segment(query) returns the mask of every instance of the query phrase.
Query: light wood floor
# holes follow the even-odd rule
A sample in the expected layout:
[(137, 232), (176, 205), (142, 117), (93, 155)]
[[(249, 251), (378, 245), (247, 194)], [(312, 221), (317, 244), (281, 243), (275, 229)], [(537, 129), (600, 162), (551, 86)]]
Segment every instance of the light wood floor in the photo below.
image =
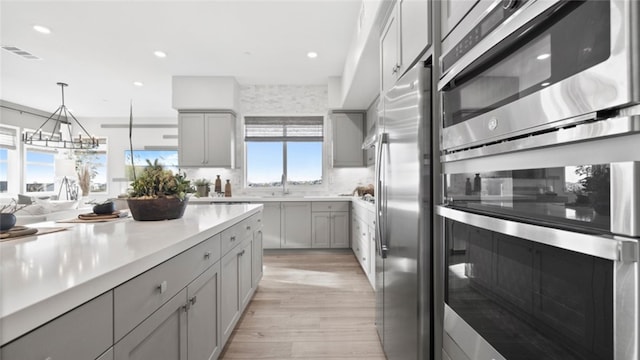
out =
[(220, 358), (224, 360), (229, 359), (352, 359), (385, 360), (375, 328), (375, 295), (351, 251), (329, 252), (306, 251), (302, 252), (264, 252), (264, 275), (255, 295), (231, 337)]

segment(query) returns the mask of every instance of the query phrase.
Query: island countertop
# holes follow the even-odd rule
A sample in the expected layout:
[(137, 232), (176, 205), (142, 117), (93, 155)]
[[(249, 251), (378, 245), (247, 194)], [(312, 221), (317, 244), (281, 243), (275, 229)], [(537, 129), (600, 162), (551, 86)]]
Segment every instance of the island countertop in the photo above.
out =
[(241, 220), (259, 212), (263, 206), (259, 204), (239, 204), (229, 205), (189, 205), (182, 219), (142, 222), (127, 218), (111, 222), (66, 224), (49, 222), (31, 225), (35, 227), (70, 227), (63, 231), (4, 242), (0, 243), (0, 346), (138, 275), (207, 239)]

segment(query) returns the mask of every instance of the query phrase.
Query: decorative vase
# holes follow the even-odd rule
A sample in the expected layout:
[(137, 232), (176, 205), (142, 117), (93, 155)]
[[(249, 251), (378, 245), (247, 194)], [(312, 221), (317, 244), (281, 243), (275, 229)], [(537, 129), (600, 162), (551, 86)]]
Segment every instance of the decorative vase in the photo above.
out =
[(222, 191), (220, 175), (215, 175), (217, 176), (215, 180), (214, 191), (214, 192), (219, 193), (223, 192)]
[(0, 231), (5, 231), (10, 229), (15, 226), (16, 222), (16, 218), (14, 214), (10, 213), (0, 213)]
[(228, 178), (226, 181), (224, 195), (226, 197), (230, 197), (232, 196), (231, 191), (231, 186), (230, 181)]
[(162, 198), (153, 198), (149, 199), (135, 198), (131, 198), (127, 199), (128, 206), (134, 220), (141, 221), (152, 221), (178, 219), (182, 217), (186, 208), (188, 202), (188, 198), (181, 200), (175, 197), (164, 197)]

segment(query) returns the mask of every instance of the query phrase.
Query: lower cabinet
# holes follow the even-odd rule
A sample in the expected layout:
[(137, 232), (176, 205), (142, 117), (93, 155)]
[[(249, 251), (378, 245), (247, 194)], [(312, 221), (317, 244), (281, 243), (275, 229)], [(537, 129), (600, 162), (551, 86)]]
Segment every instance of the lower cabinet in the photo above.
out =
[(283, 202), (281, 216), (282, 216), (281, 223), (282, 234), (281, 245), (282, 248), (311, 248), (311, 202)]
[(113, 343), (113, 292), (109, 291), (61, 316), (4, 346), (0, 350), (0, 359), (9, 360), (32, 360), (55, 359), (75, 360), (96, 359), (108, 349)]
[(231, 334), (236, 322), (239, 317), (240, 308), (239, 293), (239, 256), (237, 252), (233, 250), (222, 258), (221, 265), (221, 271), (222, 275), (221, 282), (221, 323), (222, 341), (224, 344)]
[(212, 266), (195, 280), (187, 286), (187, 292), (188, 300), (187, 323), (188, 355), (189, 359), (196, 359), (207, 360), (216, 359), (222, 350), (222, 346), (219, 325), (219, 321), (221, 311), (220, 302), (220, 291), (221, 285), (220, 280), (220, 263), (219, 262)]
[(100, 356), (97, 360), (114, 360), (114, 355), (113, 348), (111, 348), (108, 350)]
[(154, 359), (166, 359), (187, 360), (187, 289), (185, 288), (167, 302), (117, 343), (114, 348), (115, 360)]
[(281, 202), (265, 202), (263, 205), (263, 234), (264, 248), (268, 249), (273, 248), (281, 248)]
[(349, 212), (314, 212), (312, 215), (312, 248), (349, 248)]
[(253, 286), (252, 279), (253, 274), (252, 269), (252, 261), (253, 239), (249, 239), (238, 247), (239, 251), (238, 258), (239, 256), (238, 272), (240, 297), (240, 309), (244, 309), (251, 299)]
[[(221, 264), (222, 281), (221, 284), (221, 319), (222, 343), (226, 343), (242, 313), (243, 309), (247, 306), (250, 301), (255, 289), (252, 282), (253, 272), (252, 273), (253, 261), (252, 257), (253, 247), (253, 238), (247, 238), (238, 246), (233, 249), (223, 257)], [(260, 262), (259, 266), (263, 266)]]
[(252, 262), (252, 283), (254, 288), (256, 288), (263, 275), (263, 230), (255, 230), (253, 239)]

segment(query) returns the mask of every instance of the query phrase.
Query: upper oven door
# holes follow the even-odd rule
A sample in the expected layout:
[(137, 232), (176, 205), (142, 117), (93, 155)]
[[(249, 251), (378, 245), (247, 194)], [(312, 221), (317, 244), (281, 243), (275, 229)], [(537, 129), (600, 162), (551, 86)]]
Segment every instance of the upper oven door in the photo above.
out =
[(640, 100), (638, 85), (638, 2), (623, 0), (548, 1), (539, 0), (528, 2), (457, 61), (442, 78), (438, 85), (443, 94), (443, 114), (442, 149), (449, 151), (471, 147), (542, 130), (567, 125), (569, 119), (582, 122), (585, 117), (596, 118), (599, 111), (623, 106)]

